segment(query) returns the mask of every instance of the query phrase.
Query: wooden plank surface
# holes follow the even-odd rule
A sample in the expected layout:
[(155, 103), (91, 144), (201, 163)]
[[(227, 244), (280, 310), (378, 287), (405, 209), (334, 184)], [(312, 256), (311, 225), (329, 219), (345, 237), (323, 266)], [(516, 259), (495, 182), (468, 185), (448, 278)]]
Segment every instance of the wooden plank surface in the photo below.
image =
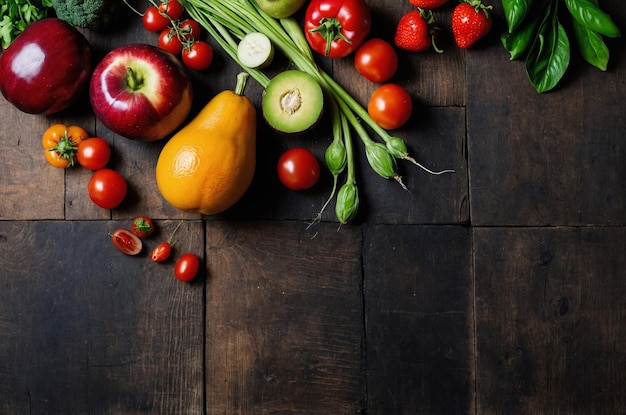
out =
[[(211, 218), (180, 212), (162, 201), (154, 179), (154, 165), (163, 143), (137, 143), (113, 134), (94, 118), (86, 101), (53, 117), (25, 115), (0, 99), (0, 143), (0, 287), (0, 414), (7, 414), (317, 414), (537, 414), (610, 415), (626, 413), (623, 279), (626, 170), (623, 154), (626, 47), (622, 39), (609, 40), (611, 65), (605, 74), (576, 60), (560, 89), (542, 96), (533, 91), (520, 62), (510, 62), (497, 37), (503, 28), (501, 4), (494, 1), (495, 30), (474, 49), (456, 49), (450, 34), (451, 2), (435, 13), (442, 30), (438, 42), (444, 53), (400, 53), (401, 68), (393, 80), (409, 89), (415, 102), (414, 117), (398, 131), (417, 160), (432, 170), (455, 169), (455, 173), (435, 177), (403, 161), (399, 168), (409, 192), (371, 172), (357, 139), (360, 212), (354, 224), (338, 227), (331, 207), (324, 212), (322, 223), (307, 227), (330, 193), (331, 176), (324, 172), (317, 187), (297, 193), (281, 187), (274, 170), (281, 151), (298, 145), (311, 149), (321, 161), (331, 133), (328, 114), (313, 132), (297, 137), (282, 137), (258, 118), (257, 171), (250, 192), (229, 211)], [(57, 170), (45, 165), (40, 142), (42, 132), (53, 122), (78, 123), (113, 145), (111, 165), (126, 177), (132, 192), (121, 206), (111, 211), (97, 208), (87, 197), (86, 186), (91, 173), (83, 169)], [(146, 257), (148, 250), (166, 237), (181, 219), (174, 255), (190, 250), (204, 257), (201, 277), (190, 285), (172, 278), (173, 261), (155, 265)], [(110, 244), (107, 233), (143, 213), (156, 218), (159, 230), (139, 257), (125, 257)], [(194, 114), (216, 93), (233, 87), (238, 67), (217, 49), (215, 64), (205, 73), (194, 73)], [(129, 43), (156, 43), (157, 34), (146, 32), (135, 15), (112, 34), (87, 33), (97, 60), (112, 48)], [(335, 61), (319, 59), (321, 65), (363, 104), (376, 86), (356, 75), (351, 59)], [(392, 40), (396, 21), (412, 7), (407, 3), (370, 0), (375, 20), (372, 35)], [(600, 2), (621, 27), (626, 19), (625, 2)], [(259, 109), (263, 90), (251, 80), (245, 92)], [(278, 58), (270, 73), (286, 69), (290, 63)]]
[[(97, 413), (125, 414), (136, 413), (170, 413), (203, 414), (203, 344), (204, 294), (202, 278), (193, 284), (181, 284), (173, 275), (173, 263), (154, 264), (148, 259), (149, 246), (137, 257), (125, 256), (109, 243), (108, 233), (118, 227), (127, 226), (125, 222), (105, 221), (1, 221), (0, 225), (1, 261), (3, 269), (0, 281), (0, 412), (7, 415), (30, 413), (80, 414)], [(202, 221), (186, 221), (179, 231), (182, 237), (177, 249), (203, 253)], [(174, 223), (162, 222), (161, 226), (169, 231)]]
[(359, 254), (362, 242), (359, 228), (345, 227), (338, 233), (334, 224), (321, 224), (314, 233), (309, 232), (303, 222), (288, 222), (279, 227), (273, 222), (232, 222), (210, 221), (207, 226), (207, 268), (209, 276), (207, 284), (206, 339), (206, 414), (298, 413), (317, 414), (345, 414), (362, 412), (365, 405), (365, 361), (362, 352), (365, 340), (363, 320), (363, 296)]
[(624, 277), (626, 233), (624, 228), (560, 228), (479, 228), (474, 230), (476, 296), (477, 392), (477, 412), (481, 414), (620, 414), (626, 412), (626, 335), (622, 325), (626, 314), (626, 281)]
[[(575, 49), (572, 50), (572, 63), (564, 80), (555, 91), (538, 95), (527, 79), (523, 61), (507, 63), (508, 55), (503, 48), (479, 49), (467, 55), (467, 77), (473, 79), (468, 85), (468, 153), (472, 180), (471, 185), (472, 223), (476, 225), (578, 225), (599, 224), (624, 225), (626, 218), (624, 214), (626, 178), (626, 163), (621, 144), (625, 136), (626, 121), (623, 115), (623, 98), (626, 93), (624, 78), (624, 60), (626, 45), (622, 39), (607, 39), (611, 55), (609, 71), (603, 72), (581, 61)], [(626, 22), (626, 12), (621, 2), (604, 2), (603, 7), (619, 22)]]
[(364, 227), (363, 258), (367, 344), (368, 414), (473, 414), (473, 334), (471, 329), (473, 317), (471, 246), (471, 229), (458, 226), (400, 226), (374, 225)]

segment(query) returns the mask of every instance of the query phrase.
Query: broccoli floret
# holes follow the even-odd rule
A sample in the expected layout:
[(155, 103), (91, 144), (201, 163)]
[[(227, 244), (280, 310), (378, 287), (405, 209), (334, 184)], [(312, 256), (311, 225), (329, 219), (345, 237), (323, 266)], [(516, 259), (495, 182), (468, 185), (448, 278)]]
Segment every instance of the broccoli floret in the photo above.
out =
[(57, 18), (65, 21), (74, 26), (96, 31), (101, 31), (110, 28), (119, 12), (123, 3), (121, 0), (52, 0), (52, 4)]

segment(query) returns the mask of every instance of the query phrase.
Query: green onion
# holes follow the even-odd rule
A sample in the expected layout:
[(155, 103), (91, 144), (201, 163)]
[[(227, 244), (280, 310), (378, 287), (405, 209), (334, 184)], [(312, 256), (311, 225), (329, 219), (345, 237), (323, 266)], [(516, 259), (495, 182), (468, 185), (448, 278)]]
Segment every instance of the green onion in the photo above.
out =
[(347, 177), (345, 182), (339, 190), (335, 207), (336, 216), (341, 225), (353, 220), (357, 214), (359, 203), (359, 199), (358, 188), (356, 184), (356, 179), (353, 148), (350, 130), (346, 118), (342, 117), (342, 123), (343, 139), (346, 152)]
[[(332, 111), (333, 141), (327, 150), (328, 155), (327, 162), (335, 181), (331, 195), (314, 221), (319, 219), (323, 210), (332, 198), (336, 188), (337, 176), (342, 172), (340, 135), (343, 136), (348, 172), (348, 178), (338, 193), (336, 211), (339, 221), (343, 223), (353, 218), (358, 206), (358, 193), (354, 171), (354, 158), (351, 143), (350, 127), (354, 130), (363, 143), (370, 166), (382, 177), (397, 180), (405, 190), (406, 188), (396, 170), (395, 159), (407, 160), (431, 174), (440, 174), (451, 170), (436, 172), (427, 169), (409, 156), (404, 142), (401, 138), (392, 136), (372, 119), (365, 108), (338, 83), (315, 63), (310, 47), (299, 24), (292, 18), (276, 19), (269, 16), (260, 9), (255, 0), (183, 0), (184, 5), (190, 16), (201, 24), (233, 60), (243, 67), (236, 57), (237, 41), (252, 32), (260, 32), (266, 35), (278, 50), (298, 69), (308, 73), (316, 79), (322, 88)], [(250, 74), (263, 88), (269, 83), (268, 77), (259, 70), (246, 69)], [(384, 143), (383, 145), (372, 140), (364, 125), (368, 126)]]
[(337, 195), (336, 212), (336, 216), (341, 224), (345, 224), (353, 220), (357, 214), (359, 202), (358, 188), (356, 184), (352, 182), (346, 182), (339, 190)]
[(331, 96), (328, 100), (331, 110), (331, 116), (333, 129), (333, 140), (327, 148), (325, 152), (325, 161), (328, 168), (333, 177), (333, 185), (330, 195), (314, 219), (309, 226), (310, 226), (321, 220), (322, 213), (334, 197), (337, 187), (339, 175), (344, 171), (347, 163), (347, 152), (344, 142), (343, 131), (346, 130), (350, 131), (344, 116), (340, 112), (336, 102)]

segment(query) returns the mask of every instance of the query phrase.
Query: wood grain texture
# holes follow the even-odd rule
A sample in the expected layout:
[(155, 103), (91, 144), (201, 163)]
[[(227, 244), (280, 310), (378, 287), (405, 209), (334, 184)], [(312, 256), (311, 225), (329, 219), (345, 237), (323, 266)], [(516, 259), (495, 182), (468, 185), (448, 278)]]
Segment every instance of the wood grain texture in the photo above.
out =
[[(2, 265), (0, 299), (0, 412), (7, 415), (56, 413), (87, 414), (176, 413), (203, 414), (203, 278), (192, 284), (181, 283), (173, 277), (173, 263), (150, 263), (146, 250), (137, 257), (126, 256), (114, 248), (107, 233), (127, 223), (104, 221), (53, 221), (17, 222), (0, 222), (0, 261)], [(188, 222), (180, 232), (189, 242), (181, 242), (179, 248), (202, 252), (202, 222)]]
[(363, 257), (367, 346), (368, 414), (473, 414), (473, 314), (471, 266), (471, 230), (465, 227), (401, 226), (365, 225), (364, 230), (364, 244)]
[[(327, 113), (313, 131), (297, 137), (277, 134), (257, 115), (257, 171), (249, 192), (231, 210), (211, 218), (177, 211), (160, 198), (153, 171), (162, 143), (138, 143), (115, 135), (94, 118), (84, 97), (73, 109), (50, 117), (24, 115), (1, 99), (0, 152), (0, 409), (2, 415), (84, 414), (103, 415), (239, 414), (610, 415), (626, 413), (626, 352), (624, 345), (624, 270), (626, 166), (623, 155), (626, 44), (620, 39), (607, 40), (612, 54), (609, 70), (604, 74), (577, 61), (558, 90), (539, 96), (528, 82), (521, 62), (510, 62), (498, 39), (503, 23), (500, 4), (494, 1), (496, 25), (491, 35), (469, 50), (456, 49), (448, 24), (454, 2), (434, 12), (442, 29), (437, 42), (444, 52), (400, 53), (401, 69), (393, 79), (411, 91), (416, 111), (406, 126), (393, 132), (406, 140), (410, 154), (430, 170), (454, 169), (456, 173), (433, 176), (403, 161), (398, 167), (409, 192), (371, 172), (357, 136), (357, 178), (362, 201), (354, 224), (338, 227), (331, 203), (316, 226), (307, 227), (330, 193), (331, 177), (324, 169), (317, 187), (300, 193), (283, 188), (275, 174), (276, 161), (284, 149), (299, 146), (312, 150), (321, 162), (332, 135)], [(53, 122), (79, 123), (114, 147), (110, 165), (128, 178), (130, 197), (114, 211), (97, 208), (89, 199), (86, 188), (91, 172), (81, 169), (59, 171), (45, 164), (40, 143), (42, 132)], [(215, 62), (207, 72), (191, 73), (194, 85), (193, 117), (217, 92), (232, 88), (239, 68), (216, 47)], [(107, 233), (143, 213), (157, 219), (157, 231), (139, 257), (125, 257), (112, 246)], [(94, 63), (115, 46), (131, 43), (156, 43), (157, 34), (146, 32), (135, 15), (111, 34), (86, 33), (94, 51)], [(357, 75), (351, 59), (335, 61), (318, 57), (319, 64), (364, 105), (376, 86)], [(369, 1), (376, 19), (372, 35), (391, 41), (397, 20), (412, 7), (406, 2)], [(173, 260), (187, 250), (202, 255), (206, 266), (197, 281), (184, 285), (172, 277)], [(172, 261), (153, 265), (146, 256), (151, 248), (168, 237), (180, 220)], [(626, 21), (625, 2), (600, 2), (618, 23)], [(250, 80), (245, 93), (259, 109), (264, 89)], [(267, 72), (274, 74), (292, 66), (279, 56)], [(133, 3), (141, 10), (150, 2), (138, 0)]]
[[(467, 77), (472, 79), (467, 88), (468, 148), (471, 182), (472, 222), (477, 225), (536, 225), (625, 224), (626, 163), (621, 146), (626, 128), (626, 122), (619, 104), (626, 92), (624, 78), (624, 42), (609, 42), (612, 53), (610, 71), (602, 72), (577, 59), (575, 43), (572, 43), (572, 60), (567, 75), (556, 89), (548, 93), (538, 94), (527, 79), (523, 62), (512, 62), (500, 65), (509, 58), (504, 48), (479, 50), (467, 55)], [(624, 11), (612, 4), (614, 19), (626, 18)]]
[(320, 414), (354, 414), (363, 411), (365, 403), (363, 300), (359, 254), (361, 239), (358, 228), (346, 227), (338, 231), (335, 225), (321, 223), (313, 233), (301, 222), (282, 222), (279, 227), (275, 222), (230, 222), (212, 221), (207, 224), (207, 241), (206, 386), (207, 414), (295, 413)]
[(480, 228), (474, 230), (476, 297), (477, 389), (477, 408), (479, 414), (574, 414), (578, 415), (605, 414), (620, 414), (626, 412), (626, 337), (623, 324), (626, 313), (626, 283), (624, 279), (626, 229), (620, 228)]

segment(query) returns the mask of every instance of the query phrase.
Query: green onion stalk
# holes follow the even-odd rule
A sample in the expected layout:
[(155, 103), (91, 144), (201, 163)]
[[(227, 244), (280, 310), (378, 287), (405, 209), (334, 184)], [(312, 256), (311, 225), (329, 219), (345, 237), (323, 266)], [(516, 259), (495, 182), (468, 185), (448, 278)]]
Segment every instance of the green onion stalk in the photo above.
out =
[(351, 136), (351, 131), (346, 117), (341, 117), (341, 124), (343, 136), (343, 141), (346, 154), (346, 163), (347, 169), (346, 180), (337, 193), (337, 199), (335, 207), (335, 213), (337, 218), (341, 224), (345, 224), (353, 220), (357, 213), (359, 205), (359, 199), (358, 188), (356, 182), (356, 178), (354, 158), (354, 154)]
[[(185, 9), (193, 19), (199, 22), (232, 59), (249, 73), (264, 89), (268, 85), (269, 79), (261, 70), (245, 67), (237, 58), (238, 41), (250, 32), (260, 32), (266, 35), (280, 52), (298, 69), (308, 73), (316, 79), (322, 88), (330, 105), (333, 127), (333, 140), (328, 151), (340, 150), (339, 127), (343, 130), (353, 128), (365, 146), (367, 160), (374, 171), (382, 177), (395, 180), (406, 188), (396, 170), (396, 159), (406, 160), (416, 165), (430, 174), (441, 174), (453, 170), (433, 171), (420, 164), (408, 154), (406, 144), (401, 138), (392, 136), (372, 119), (365, 108), (338, 83), (315, 63), (310, 47), (299, 24), (292, 17), (277, 19), (269, 16), (260, 9), (255, 0), (184, 0)], [(341, 191), (349, 188), (350, 197), (346, 197), (343, 204), (351, 200), (354, 207), (358, 206), (358, 195), (354, 178), (354, 170), (351, 176), (337, 194), (338, 199), (347, 195), (348, 190)], [(353, 151), (348, 151), (346, 142), (351, 140), (350, 134), (343, 131), (343, 143), (346, 148), (348, 175), (350, 175), (350, 166), (353, 162)], [(364, 127), (362, 121), (382, 140), (384, 144), (373, 141)], [(354, 214), (350, 215), (342, 211), (340, 221), (353, 218)], [(331, 174), (336, 174), (331, 167)]]
[(343, 131), (350, 129), (344, 116), (339, 110), (337, 103), (331, 95), (328, 100), (331, 111), (331, 119), (333, 138), (332, 142), (328, 146), (325, 152), (325, 160), (327, 167), (333, 178), (333, 185), (329, 196), (317, 215), (309, 225), (309, 227), (321, 220), (322, 214), (335, 195), (337, 188), (339, 176), (345, 169), (347, 162), (347, 151), (344, 142), (344, 136)]

